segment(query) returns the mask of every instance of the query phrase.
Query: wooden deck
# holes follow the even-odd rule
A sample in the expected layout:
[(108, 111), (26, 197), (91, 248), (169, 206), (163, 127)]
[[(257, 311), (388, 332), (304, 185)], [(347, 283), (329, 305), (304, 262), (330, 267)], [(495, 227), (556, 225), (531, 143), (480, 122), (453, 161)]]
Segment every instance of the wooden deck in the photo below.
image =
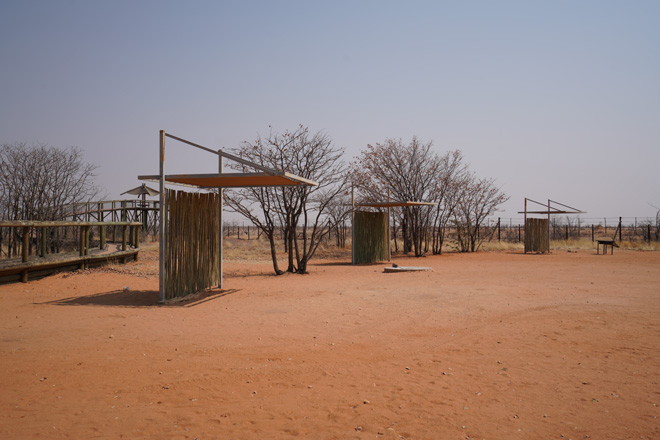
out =
[(21, 258), (14, 258), (6, 260), (0, 260), (0, 284), (16, 282), (26, 282), (60, 272), (67, 271), (72, 271), (100, 266), (111, 262), (124, 263), (138, 259), (139, 248), (130, 249), (130, 250), (111, 252), (96, 250), (91, 251), (89, 255), (80, 256), (78, 253), (73, 253), (49, 255), (45, 258), (37, 256), (30, 257), (27, 262), (23, 262)]

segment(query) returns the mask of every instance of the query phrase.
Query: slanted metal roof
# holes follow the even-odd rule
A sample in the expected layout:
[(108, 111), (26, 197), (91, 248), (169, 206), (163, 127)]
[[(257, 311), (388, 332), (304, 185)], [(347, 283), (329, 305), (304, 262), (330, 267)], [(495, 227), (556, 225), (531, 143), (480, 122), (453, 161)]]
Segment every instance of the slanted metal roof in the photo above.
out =
[[(164, 175), (165, 182), (174, 184), (190, 186), (201, 188), (230, 188), (253, 187), (284, 186), (297, 186), (301, 185), (314, 186), (318, 186), (318, 183), (287, 172), (278, 172), (274, 174), (262, 172), (254, 173), (225, 173)], [(160, 177), (157, 175), (145, 175), (143, 176), (138, 176), (138, 180), (153, 181), (159, 181)]]
[(584, 214), (588, 212), (582, 211), (573, 211), (553, 210), (549, 211), (545, 210), (547, 211), (520, 211), (517, 213), (522, 214), (542, 214), (546, 215), (551, 214), (551, 215), (558, 214)]
[(356, 206), (361, 207), (376, 207), (380, 208), (382, 207), (386, 208), (391, 207), (396, 207), (419, 206), (431, 206), (436, 205), (439, 203), (429, 202), (425, 202), (403, 201), (394, 201), (392, 202), (384, 202), (362, 203), (356, 204)]

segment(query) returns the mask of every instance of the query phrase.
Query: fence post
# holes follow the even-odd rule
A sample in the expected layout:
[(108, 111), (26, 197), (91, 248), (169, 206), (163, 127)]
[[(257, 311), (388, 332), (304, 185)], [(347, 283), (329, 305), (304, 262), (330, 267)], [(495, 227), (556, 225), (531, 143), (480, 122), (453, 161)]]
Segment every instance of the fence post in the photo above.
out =
[[(25, 263), (28, 261), (29, 241), (29, 227), (23, 227), (22, 248), (22, 262)], [(650, 234), (649, 232), (649, 236), (650, 238)]]
[[(135, 227), (135, 234), (134, 239), (135, 237), (135, 242), (134, 244), (135, 248), (139, 248), (139, 239), (140, 227), (136, 226)], [(134, 255), (134, 261), (137, 262), (139, 261), (138, 253), (137, 251)]]
[(647, 231), (648, 241), (650, 244), (651, 240), (651, 227), (649, 223), (647, 226)]
[(591, 228), (592, 242), (594, 242), (595, 241), (594, 236), (595, 238), (595, 233), (594, 226), (592, 223)]
[(47, 235), (47, 228), (45, 227), (40, 228), (41, 234), (41, 248), (40, 255), (43, 259), (44, 258), (46, 257), (47, 243), (47, 239), (46, 241)]
[(84, 256), (84, 244), (85, 246), (84, 239), (84, 226), (80, 226), (79, 229), (79, 256)]
[(619, 241), (622, 241), (622, 217), (619, 217), (619, 223), (618, 227), (619, 233)]
[(122, 251), (126, 251), (127, 247), (127, 225), (123, 225), (122, 228)]
[(498, 241), (499, 243), (501, 239), (500, 224), (500, 220), (501, 220), (498, 216), (498, 222), (497, 226), (498, 234)]

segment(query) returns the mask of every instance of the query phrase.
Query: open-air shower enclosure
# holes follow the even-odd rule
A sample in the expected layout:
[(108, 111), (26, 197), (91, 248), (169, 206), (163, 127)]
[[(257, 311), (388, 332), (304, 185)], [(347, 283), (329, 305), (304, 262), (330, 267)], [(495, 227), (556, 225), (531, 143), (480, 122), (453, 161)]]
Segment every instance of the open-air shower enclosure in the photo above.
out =
[[(159, 301), (182, 296), (217, 285), (222, 289), (223, 241), (222, 233), (223, 221), (223, 188), (232, 188), (282, 186), (318, 186), (316, 182), (292, 174), (282, 170), (276, 170), (260, 165), (223, 151), (222, 149), (214, 150), (173, 135), (161, 130), (159, 140), (159, 175), (138, 175), (139, 180), (159, 182), (160, 187), (159, 234), (160, 239), (159, 260)], [(165, 174), (165, 155), (166, 137), (215, 155), (218, 160), (218, 173), (208, 174)], [(223, 159), (229, 159), (258, 171), (248, 173), (224, 173), (223, 168)], [(206, 190), (218, 190), (214, 193), (199, 194), (182, 191), (165, 190), (166, 183)]]
[[(524, 210), (518, 214), (524, 214), (525, 235), (524, 246), (524, 252), (550, 253), (550, 237), (551, 215), (574, 214), (580, 214), (587, 213), (571, 207), (549, 199), (546, 204), (541, 203), (525, 197)], [(542, 210), (528, 210), (528, 201), (548, 209)], [(528, 218), (528, 215), (540, 215), (547, 216), (547, 218)], [(554, 206), (553, 204), (561, 206), (561, 209)]]
[[(391, 261), (391, 209), (398, 207), (409, 207), (434, 206), (438, 203), (430, 202), (404, 201), (390, 201), (388, 192), (388, 201), (376, 202), (355, 203), (355, 196), (353, 189), (352, 200), (353, 209), (352, 224), (352, 264), (371, 263), (383, 261)], [(373, 212), (356, 209), (361, 207), (366, 208), (387, 208), (387, 211)]]

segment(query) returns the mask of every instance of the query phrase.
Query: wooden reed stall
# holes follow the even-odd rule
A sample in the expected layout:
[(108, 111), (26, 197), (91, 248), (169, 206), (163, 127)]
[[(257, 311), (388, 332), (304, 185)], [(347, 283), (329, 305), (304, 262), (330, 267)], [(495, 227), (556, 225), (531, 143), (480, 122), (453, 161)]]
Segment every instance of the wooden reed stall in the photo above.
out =
[(219, 266), (219, 223), (218, 195), (214, 193), (191, 193), (183, 191), (167, 190), (166, 245), (167, 254), (165, 275), (167, 280), (165, 292), (165, 299), (181, 297), (218, 285), (220, 279)]
[(549, 252), (549, 237), (548, 233), (549, 219), (527, 218), (525, 225), (525, 239), (524, 243), (525, 249), (525, 253), (530, 252), (545, 253)]
[(389, 229), (388, 212), (377, 212), (355, 211), (353, 220), (354, 234), (353, 250), (354, 260), (354, 264), (379, 262), (389, 260), (388, 227)]

